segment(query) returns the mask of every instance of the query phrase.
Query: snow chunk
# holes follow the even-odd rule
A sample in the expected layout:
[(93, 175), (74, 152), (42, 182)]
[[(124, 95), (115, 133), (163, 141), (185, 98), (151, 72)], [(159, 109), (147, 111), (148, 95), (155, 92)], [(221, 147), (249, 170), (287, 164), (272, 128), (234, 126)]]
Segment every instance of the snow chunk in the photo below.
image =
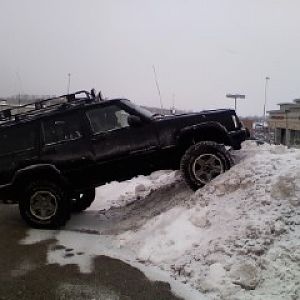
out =
[(257, 267), (254, 264), (246, 262), (240, 262), (232, 267), (230, 274), (233, 283), (238, 285), (245, 289), (250, 290), (255, 289), (259, 281), (259, 274), (258, 276), (259, 271)]

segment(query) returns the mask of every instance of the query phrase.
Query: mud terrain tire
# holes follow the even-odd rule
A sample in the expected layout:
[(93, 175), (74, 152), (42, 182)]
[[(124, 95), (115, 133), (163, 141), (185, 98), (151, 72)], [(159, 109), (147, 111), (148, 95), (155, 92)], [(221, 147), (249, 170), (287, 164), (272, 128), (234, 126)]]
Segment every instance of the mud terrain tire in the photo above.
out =
[(225, 148), (225, 146), (211, 141), (203, 141), (191, 146), (184, 154), (181, 160), (180, 168), (182, 172), (184, 178), (187, 184), (194, 190), (196, 190), (203, 186), (214, 178), (223, 173), (227, 170), (230, 169), (233, 164), (233, 160), (228, 152)]

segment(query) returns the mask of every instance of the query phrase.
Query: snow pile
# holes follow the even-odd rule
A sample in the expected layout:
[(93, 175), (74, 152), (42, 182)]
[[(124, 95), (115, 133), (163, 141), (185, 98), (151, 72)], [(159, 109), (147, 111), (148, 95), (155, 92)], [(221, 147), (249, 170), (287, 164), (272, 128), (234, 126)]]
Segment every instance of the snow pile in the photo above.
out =
[(132, 202), (140, 199), (145, 197), (155, 190), (159, 189), (160, 187), (174, 183), (180, 179), (180, 173), (177, 171), (163, 170), (154, 172), (148, 176), (141, 175), (133, 178), (133, 179), (121, 182), (114, 181), (96, 189), (96, 197), (90, 208), (87, 210), (104, 210), (108, 209), (112, 207), (117, 207), (124, 206)]
[[(139, 176), (128, 182), (109, 184), (97, 190), (98, 198), (88, 212), (76, 216), (76, 222), (69, 222), (64, 231), (42, 231), (30, 230), (28, 236), (22, 243), (31, 244), (43, 239), (57, 239), (57, 247), (52, 245), (48, 253), (48, 263), (78, 264), (82, 272), (90, 272), (93, 267), (93, 258), (97, 255), (106, 255), (121, 259), (157, 279), (162, 278), (167, 279), (175, 290), (186, 299), (203, 299), (203, 293), (210, 299), (226, 299), (230, 300), (247, 299), (265, 300), (278, 299), (297, 300), (300, 296), (300, 150), (292, 150), (282, 146), (266, 145), (259, 146), (249, 141), (243, 144), (243, 149), (234, 153), (236, 165), (195, 193), (185, 189), (182, 183), (176, 183), (179, 179), (178, 172), (164, 171), (156, 172), (148, 177)], [(117, 210), (124, 214), (116, 218), (116, 209), (109, 210), (104, 215), (97, 210), (114, 206), (119, 207), (148, 195), (151, 191), (168, 184), (174, 184), (175, 195), (167, 189), (158, 190), (135, 205), (127, 206)], [(153, 205), (158, 213), (142, 214), (142, 209), (148, 211)], [(143, 222), (137, 222), (137, 215), (147, 216)], [(199, 293), (190, 294), (190, 286)], [(146, 200), (154, 202), (146, 207)], [(88, 232), (81, 228), (90, 228)], [(65, 250), (72, 249), (72, 254)]]
[(134, 249), (137, 259), (147, 265), (155, 265), (168, 272), (176, 279), (189, 283), (195, 288), (206, 293), (213, 299), (298, 299), (300, 295), (300, 242), (299, 235), (300, 213), (300, 151), (287, 149), (281, 146), (264, 145), (259, 147), (250, 142), (246, 142), (237, 159), (241, 161), (230, 170), (217, 178), (205, 187), (197, 191), (184, 206), (178, 206), (152, 219), (137, 232), (127, 232), (121, 235), (121, 247)]

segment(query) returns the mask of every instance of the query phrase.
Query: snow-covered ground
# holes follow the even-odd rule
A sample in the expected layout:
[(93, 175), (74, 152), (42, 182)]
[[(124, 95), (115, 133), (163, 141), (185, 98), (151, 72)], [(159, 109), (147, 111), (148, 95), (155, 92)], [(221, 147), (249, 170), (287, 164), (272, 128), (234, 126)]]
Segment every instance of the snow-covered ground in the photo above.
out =
[(163, 186), (173, 183), (179, 180), (180, 176), (179, 172), (169, 171), (157, 171), (148, 176), (142, 176), (142, 175), (135, 177), (131, 180), (120, 182), (115, 181), (105, 185), (97, 189), (96, 198), (88, 210), (103, 210), (108, 209), (112, 207), (117, 207), (124, 206), (133, 202), (137, 200), (145, 197), (153, 191), (158, 189)]
[[(232, 169), (218, 177), (205, 187), (193, 193), (183, 186), (178, 177), (178, 172), (164, 171), (156, 172), (148, 177), (140, 176), (128, 182), (109, 184), (97, 190), (97, 199), (89, 211), (74, 217), (63, 231), (45, 231), (29, 230), (27, 238), (21, 242), (28, 244), (55, 237), (57, 244), (72, 250), (67, 253), (63, 247), (50, 247), (48, 254), (49, 263), (67, 264), (72, 263), (78, 264), (82, 272), (89, 272), (93, 267), (93, 257), (103, 254), (121, 259), (141, 269), (152, 278), (168, 280), (176, 293), (188, 299), (300, 299), (300, 150), (288, 149), (282, 146), (260, 145), (248, 141), (243, 144), (243, 150), (234, 153), (236, 164)], [(146, 200), (155, 202), (156, 207), (156, 213), (145, 214), (144, 222), (138, 222), (134, 210), (138, 208), (148, 210), (143, 198), (149, 194)], [(117, 218), (121, 225), (126, 218), (126, 226), (116, 226), (115, 217), (116, 211), (113, 207), (118, 207), (118, 213), (126, 212), (125, 216)], [(176, 193), (171, 194), (166, 186), (171, 186)], [(99, 210), (107, 209), (108, 215)], [(156, 200), (161, 195), (162, 199)]]

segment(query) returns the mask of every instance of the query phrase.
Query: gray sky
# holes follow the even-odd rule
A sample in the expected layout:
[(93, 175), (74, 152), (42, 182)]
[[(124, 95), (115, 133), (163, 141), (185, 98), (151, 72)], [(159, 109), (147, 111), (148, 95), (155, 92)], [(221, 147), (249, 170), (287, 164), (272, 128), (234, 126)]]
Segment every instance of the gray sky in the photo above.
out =
[(163, 100), (164, 107), (170, 108), (174, 97), (176, 107), (194, 110), (228, 107), (233, 107), (233, 101), (225, 97), (225, 93), (245, 93), (247, 98), (238, 102), (238, 113), (242, 115), (263, 114), (265, 76), (272, 77), (269, 83), (267, 109), (275, 109), (278, 102), (289, 101), (300, 96), (300, 0), (294, 0), (36, 0), (0, 0), (0, 96), (6, 96), (18, 93), (39, 94), (58, 94), (65, 93), (67, 89), (67, 74), (71, 72), (71, 90), (88, 89), (94, 87), (108, 97), (125, 97), (144, 105), (159, 106), (159, 99), (155, 84), (152, 65), (155, 65)]

